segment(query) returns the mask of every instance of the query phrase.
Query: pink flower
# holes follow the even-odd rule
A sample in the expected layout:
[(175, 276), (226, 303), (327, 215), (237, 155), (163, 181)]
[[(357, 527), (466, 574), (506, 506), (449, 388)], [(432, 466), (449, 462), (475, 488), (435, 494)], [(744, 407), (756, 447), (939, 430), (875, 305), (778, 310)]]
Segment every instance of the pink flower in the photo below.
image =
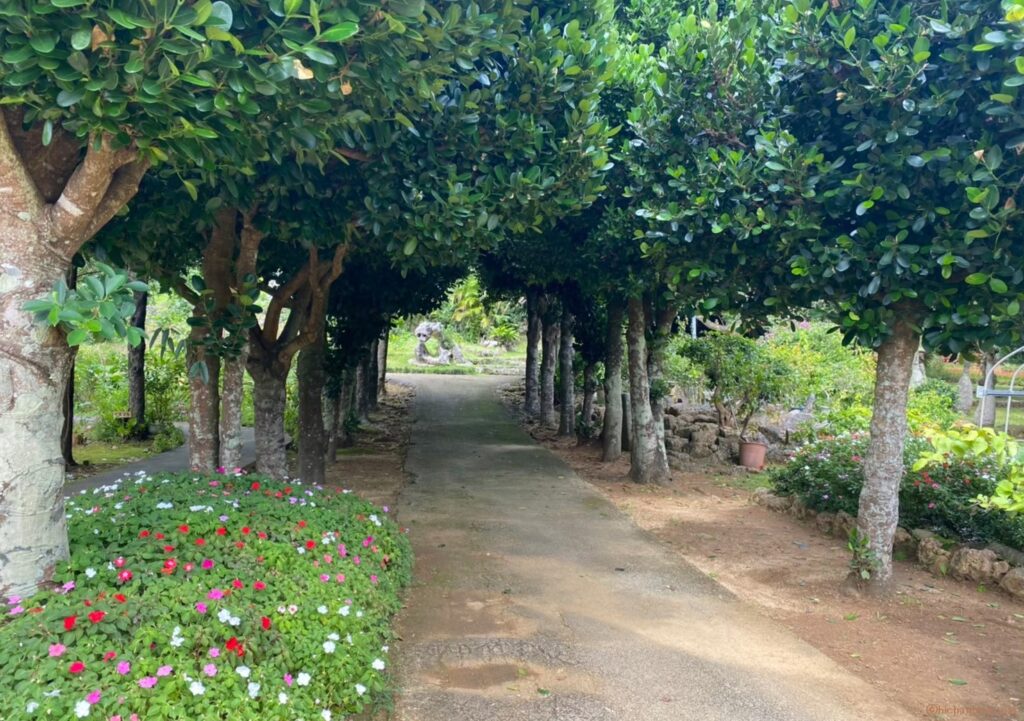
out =
[(375, 574), (371, 574), (370, 578), (371, 584), (376, 585), (378, 582), (378, 576)]
[(213, 600), (219, 600), (223, 598), (224, 594), (222, 590), (218, 588), (213, 588), (208, 594), (207, 598)]
[(209, 559), (204, 559), (201, 563), (201, 567), (205, 570), (210, 570), (214, 565), (214, 561)]
[(208, 652), (209, 657), (214, 658), (218, 658), (220, 655), (220, 649), (217, 647), (211, 647)]
[(292, 686), (293, 682), (293, 678), (291, 674), (287, 673), (285, 673), (283, 679), (287, 686)]
[(117, 673), (121, 675), (126, 675), (130, 673), (131, 667), (130, 663), (126, 661), (122, 661), (117, 664), (116, 669)]
[(369, 536), (364, 539), (362, 543), (364, 548), (368, 548), (372, 543), (374, 539), (373, 538), (372, 536)]
[(201, 614), (205, 614), (207, 612), (208, 608), (206, 604), (202, 602), (197, 602), (195, 605), (196, 610)]
[(337, 574), (336, 579), (338, 583), (344, 583), (345, 579), (345, 574)]
[(214, 663), (209, 663), (204, 666), (203, 671), (208, 677), (212, 677), (216, 676), (217, 672), (217, 668)]
[(357, 566), (361, 564), (361, 560), (360, 556), (356, 555), (357, 556), (354, 556), (352, 560), (353, 564)]
[(98, 703), (102, 696), (101, 691), (97, 690), (94, 690), (86, 696), (86, 700), (90, 705), (94, 705)]
[(26, 610), (22, 606), (18, 605), (9, 610), (9, 615), (18, 615), (24, 612)]
[(149, 689), (155, 687), (158, 681), (157, 677), (151, 676), (146, 676), (139, 680), (138, 683), (139, 686), (144, 689)]
[(58, 643), (56, 644), (52, 644), (49, 648), (49, 657), (59, 657), (65, 652), (66, 648), (63, 644)]
[(160, 667), (159, 667), (156, 673), (158, 677), (165, 677), (170, 675), (173, 671), (173, 667), (169, 665), (165, 665)]
[(330, 579), (330, 575), (325, 573), (320, 575), (320, 580), (323, 582), (328, 582)]
[(930, 509), (934, 509), (936, 506), (937, 505), (933, 502), (931, 502), (928, 504), (928, 508)]
[(347, 550), (345, 544), (339, 544), (338, 549), (338, 551), (341, 557), (345, 557), (347, 554)]

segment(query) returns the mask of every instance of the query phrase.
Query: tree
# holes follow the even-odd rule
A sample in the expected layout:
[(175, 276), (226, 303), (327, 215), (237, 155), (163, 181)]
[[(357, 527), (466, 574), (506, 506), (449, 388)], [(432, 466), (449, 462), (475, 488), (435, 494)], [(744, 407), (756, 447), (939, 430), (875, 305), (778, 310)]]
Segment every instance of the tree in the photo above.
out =
[(765, 133), (757, 140), (767, 168), (775, 174), (772, 186), (790, 199), (776, 253), (781, 263), (770, 303), (776, 308), (822, 301), (847, 337), (878, 349), (874, 412), (857, 524), (876, 560), (870, 585), (886, 590), (892, 579), (891, 553), (897, 518), (911, 366), (922, 336), (926, 347), (954, 352), (999, 341), (1014, 326), (1002, 320), (1018, 316), (1021, 299), (1021, 215), (1017, 205), (1024, 160), (1016, 153), (1020, 132), (1013, 44), (999, 27), (1003, 19), (997, 2), (948, 7), (913, 1), (883, 5), (869, 1), (814, 7), (800, 1), (784, 7), (778, 21), (775, 58), (783, 101), (788, 111), (779, 130)]

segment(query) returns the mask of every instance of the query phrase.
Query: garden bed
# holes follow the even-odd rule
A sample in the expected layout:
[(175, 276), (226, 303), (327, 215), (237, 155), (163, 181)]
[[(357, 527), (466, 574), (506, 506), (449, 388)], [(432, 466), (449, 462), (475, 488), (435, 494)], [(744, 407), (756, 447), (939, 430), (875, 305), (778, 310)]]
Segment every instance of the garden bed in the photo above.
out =
[(137, 478), (75, 497), (67, 506), (72, 558), (56, 571), (57, 588), (25, 599), (10, 598), (0, 628), (0, 693), (7, 719), (59, 718), (144, 719), (331, 719), (376, 705), (389, 699), (390, 616), (400, 607), (399, 590), (410, 578), (411, 556), (407, 539), (386, 512), (348, 492), (241, 475), (205, 477), (190, 475)]

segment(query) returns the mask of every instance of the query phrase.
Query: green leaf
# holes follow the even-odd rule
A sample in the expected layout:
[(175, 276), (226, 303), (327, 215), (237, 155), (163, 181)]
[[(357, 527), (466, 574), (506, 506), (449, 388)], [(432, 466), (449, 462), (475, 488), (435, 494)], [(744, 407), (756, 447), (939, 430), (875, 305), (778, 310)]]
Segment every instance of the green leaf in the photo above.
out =
[(38, 34), (29, 38), (29, 44), (35, 51), (41, 54), (47, 54), (55, 49), (57, 42), (57, 36), (48, 34)]
[(977, 272), (969, 275), (965, 278), (965, 282), (970, 285), (982, 285), (989, 281), (989, 274)]
[(88, 331), (82, 328), (77, 328), (68, 333), (67, 338), (67, 344), (72, 347), (77, 346), (88, 340), (90, 334)]
[(425, 9), (425, 0), (390, 0), (386, 6), (388, 10), (398, 15), (405, 17), (417, 17), (423, 13)]
[(993, 276), (989, 281), (989, 287), (993, 292), (1002, 294), (1008, 292), (1008, 287), (1006, 283), (1002, 280)]
[(918, 168), (923, 167), (926, 161), (920, 156), (916, 155), (912, 155), (908, 157), (906, 162), (913, 167)]
[(88, 29), (79, 29), (72, 34), (70, 43), (73, 49), (78, 50), (83, 50), (91, 45), (91, 31)]
[(844, 33), (843, 43), (844, 47), (848, 49), (852, 46), (855, 40), (856, 36), (856, 28), (852, 26)]
[(222, 0), (218, 0), (212, 4), (210, 17), (207, 22), (211, 25), (216, 26), (225, 31), (230, 31), (233, 23), (233, 11), (230, 5)]
[(186, 180), (182, 181), (184, 187), (186, 191), (194, 202), (198, 201), (198, 192), (197, 188), (193, 182)]
[(412, 237), (407, 240), (404, 245), (403, 250), (404, 255), (409, 256), (413, 255), (417, 249), (418, 243), (418, 238)]
[(335, 25), (323, 32), (318, 38), (318, 42), (341, 42), (355, 35), (359, 30), (358, 24), (351, 22), (343, 22)]
[(315, 62), (326, 65), (335, 65), (337, 61), (336, 57), (331, 53), (316, 47), (304, 47), (301, 51), (306, 57)]
[(41, 138), (43, 146), (49, 146), (52, 141), (53, 133), (53, 121), (48, 119), (45, 122), (42, 129)]

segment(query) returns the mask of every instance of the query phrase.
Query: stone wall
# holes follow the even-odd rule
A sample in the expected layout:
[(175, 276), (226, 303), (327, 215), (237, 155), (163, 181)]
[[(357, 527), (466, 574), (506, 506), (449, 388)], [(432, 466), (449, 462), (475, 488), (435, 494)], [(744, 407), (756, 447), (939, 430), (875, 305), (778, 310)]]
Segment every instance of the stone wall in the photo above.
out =
[[(1024, 601), (1024, 565), (1016, 565), (1022, 558), (1020, 552), (1000, 546), (981, 548), (950, 544), (927, 530), (897, 528), (894, 550), (898, 557), (916, 561), (934, 575), (951, 577), (977, 584), (1000, 588), (1015, 598)], [(856, 519), (843, 511), (837, 513), (817, 512), (807, 508), (798, 497), (776, 496), (768, 488), (758, 488), (751, 497), (754, 502), (771, 510), (787, 513), (797, 518), (812, 521), (821, 532), (846, 540), (856, 524)]]
[[(733, 465), (738, 460), (740, 441), (738, 429), (719, 429), (717, 413), (712, 407), (676, 403), (665, 408), (666, 447), (672, 467), (685, 467), (695, 460), (711, 461)], [(786, 415), (779, 421), (773, 421), (765, 417), (755, 418), (757, 431), (748, 433), (748, 438), (766, 443), (769, 448), (768, 461), (784, 461), (792, 430), (807, 419), (797, 417), (798, 411)]]

